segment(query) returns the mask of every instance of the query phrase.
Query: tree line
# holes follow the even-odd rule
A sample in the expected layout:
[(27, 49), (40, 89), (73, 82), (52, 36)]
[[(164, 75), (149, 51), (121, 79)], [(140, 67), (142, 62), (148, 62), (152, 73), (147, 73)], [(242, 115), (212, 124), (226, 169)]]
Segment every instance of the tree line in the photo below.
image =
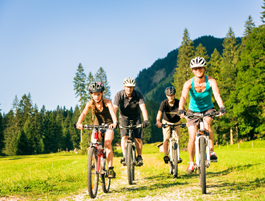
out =
[[(180, 97), (184, 82), (192, 77), (191, 71), (189, 67), (190, 60), (196, 56), (200, 56), (206, 59), (208, 64), (206, 74), (216, 79), (219, 87), (221, 96), (227, 109), (227, 114), (217, 120), (218, 129), (215, 141), (219, 144), (224, 144), (229, 141), (232, 143), (235, 141), (265, 138), (265, 44), (265, 0), (264, 1), (261, 19), (263, 24), (257, 28), (250, 15), (246, 21), (244, 35), (240, 41), (236, 38), (232, 28), (230, 27), (226, 36), (223, 41), (222, 53), (215, 48), (210, 56), (202, 44), (195, 46), (193, 41), (190, 39), (188, 30), (184, 29), (183, 39), (181, 45), (178, 49), (178, 53), (175, 70), (170, 81), (177, 91), (176, 97)], [(16, 155), (35, 154), (56, 152), (59, 150), (71, 150), (75, 148), (81, 149), (85, 154), (91, 137), (89, 132), (84, 132), (74, 129), (74, 123), (78, 118), (86, 103), (91, 98), (87, 88), (91, 82), (98, 81), (102, 82), (106, 88), (104, 92), (104, 98), (110, 98), (111, 94), (106, 72), (101, 66), (94, 76), (90, 71), (87, 76), (81, 63), (80, 63), (73, 81), (75, 94), (80, 103), (73, 109), (68, 110), (59, 106), (53, 111), (47, 111), (44, 105), (39, 112), (37, 105), (32, 103), (31, 94), (24, 94), (20, 101), (16, 95), (13, 103), (13, 107), (8, 113), (3, 115), (0, 111), (0, 155)], [(156, 116), (160, 102), (154, 99), (146, 99), (146, 105), (151, 125), (144, 130), (144, 136), (143, 143), (149, 143), (162, 141), (162, 131), (155, 126)], [(188, 131), (184, 129), (181, 136), (181, 141), (186, 143), (188, 139)], [(120, 141), (119, 129), (116, 129), (113, 144)], [(83, 123), (90, 124), (92, 116), (89, 112)], [(141, 88), (150, 85), (150, 83), (139, 85), (137, 82), (137, 86), (141, 91)], [(155, 63), (158, 64), (163, 61), (159, 60)], [(160, 87), (160, 91), (164, 91), (163, 87)], [(218, 108), (214, 99), (215, 108)], [(182, 146), (186, 146), (186, 144), (181, 142)], [(187, 108), (188, 99), (185, 107)], [(160, 93), (162, 98), (164, 94)], [(157, 68), (159, 71), (159, 64)]]

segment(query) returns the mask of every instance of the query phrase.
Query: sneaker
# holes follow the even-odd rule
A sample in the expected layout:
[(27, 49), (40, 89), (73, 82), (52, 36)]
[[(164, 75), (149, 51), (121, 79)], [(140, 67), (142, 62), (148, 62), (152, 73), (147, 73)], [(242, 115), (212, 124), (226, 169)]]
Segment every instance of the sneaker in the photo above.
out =
[(181, 157), (180, 159), (179, 157), (178, 163), (181, 163), (182, 161)]
[(170, 160), (169, 156), (165, 155), (164, 158), (163, 158), (165, 163), (168, 164), (168, 160), (169, 162)]
[(210, 160), (217, 160), (217, 156), (215, 152), (211, 151), (210, 152)]
[(124, 166), (126, 166), (125, 157), (123, 157), (122, 159), (121, 157), (120, 163)]
[(139, 156), (136, 158), (137, 164), (138, 166), (142, 166), (143, 164), (143, 160), (141, 156)]
[(194, 164), (190, 162), (188, 167), (186, 171), (190, 174), (192, 174), (194, 171)]
[(107, 172), (108, 179), (109, 178), (116, 178), (116, 174), (113, 168), (113, 166), (111, 169), (111, 166)]

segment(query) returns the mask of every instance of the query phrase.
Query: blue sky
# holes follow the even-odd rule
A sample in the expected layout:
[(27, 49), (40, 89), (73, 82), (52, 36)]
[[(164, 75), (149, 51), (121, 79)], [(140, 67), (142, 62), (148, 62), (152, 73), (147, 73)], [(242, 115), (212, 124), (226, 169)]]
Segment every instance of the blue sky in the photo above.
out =
[(158, 58), (164, 58), (168, 53), (181, 45), (184, 29), (187, 28), (192, 40), (205, 35), (210, 35), (220, 38), (225, 37), (230, 26), (237, 37), (242, 37), (244, 30), (244, 25), (250, 14), (256, 26), (261, 25), (260, 14), (262, 10), (263, 0), (228, 0), (218, 1), (206, 0), (202, 1), (196, 0), (183, 1), (179, 0), (135, 0), (131, 1), (115, 0), (111, 1), (77, 0), (0, 0), (0, 73), (0, 108), (5, 114), (12, 108), (12, 104), (16, 94), (19, 100), (25, 94), (31, 93), (32, 101), (40, 109), (44, 104), (47, 110), (55, 110), (58, 105), (69, 109), (79, 103), (73, 88), (73, 81), (79, 62), (84, 67), (86, 75), (91, 71), (94, 75), (100, 66), (106, 71), (113, 98), (116, 93), (123, 88), (122, 82), (124, 78), (129, 76), (135, 78), (142, 69), (150, 67)]

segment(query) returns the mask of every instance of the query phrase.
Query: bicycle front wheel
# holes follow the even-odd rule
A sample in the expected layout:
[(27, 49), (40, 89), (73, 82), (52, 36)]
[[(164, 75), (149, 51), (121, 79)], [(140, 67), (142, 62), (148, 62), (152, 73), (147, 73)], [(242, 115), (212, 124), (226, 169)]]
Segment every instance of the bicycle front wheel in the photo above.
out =
[(172, 153), (173, 161), (172, 159), (173, 163), (173, 178), (177, 178), (178, 174), (178, 146), (176, 142), (173, 143), (171, 149), (172, 147)]
[(98, 188), (98, 181), (99, 175), (97, 172), (98, 168), (98, 157), (97, 150), (95, 147), (91, 147), (89, 151), (88, 157), (87, 174), (88, 191), (89, 195), (91, 198), (95, 198), (97, 196)]
[(112, 179), (108, 178), (107, 174), (108, 166), (106, 160), (107, 159), (103, 159), (105, 160), (104, 164), (101, 165), (103, 165), (103, 169), (107, 171), (101, 174), (101, 180), (102, 182), (101, 181), (103, 191), (104, 193), (108, 193), (110, 188), (111, 180)]
[(205, 144), (205, 140), (202, 136), (199, 140), (200, 157), (200, 167), (199, 171), (200, 183), (202, 190), (202, 194), (206, 194), (206, 169), (205, 165), (206, 155)]
[(134, 171), (133, 158), (132, 149), (132, 145), (131, 143), (127, 143), (127, 159), (126, 157), (127, 163), (126, 161), (127, 165), (127, 169), (128, 183), (131, 185), (133, 181), (134, 177)]

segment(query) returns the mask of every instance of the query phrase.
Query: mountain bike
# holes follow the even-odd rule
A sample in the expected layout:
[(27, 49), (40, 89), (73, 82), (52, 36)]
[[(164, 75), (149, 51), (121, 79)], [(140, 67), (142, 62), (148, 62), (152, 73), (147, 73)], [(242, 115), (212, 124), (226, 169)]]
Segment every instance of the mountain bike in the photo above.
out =
[(169, 166), (170, 172), (173, 176), (173, 178), (177, 178), (178, 176), (178, 164), (180, 160), (179, 155), (179, 140), (177, 136), (177, 134), (175, 130), (175, 127), (180, 126), (183, 128), (187, 125), (185, 124), (181, 124), (182, 123), (178, 124), (173, 124), (175, 125), (169, 124), (162, 124), (163, 129), (164, 128), (169, 126), (171, 130), (171, 137), (169, 140), (169, 155), (170, 161)]
[(136, 125), (134, 125), (134, 121), (132, 120), (130, 120), (130, 124), (127, 126), (123, 126), (119, 125), (119, 128), (122, 129), (128, 129), (129, 131), (128, 138), (126, 141), (126, 148), (125, 161), (127, 168), (128, 183), (131, 185), (135, 179), (135, 166), (139, 165), (136, 162), (136, 150), (135, 152), (136, 147), (133, 130), (142, 127), (142, 124)]
[[(106, 160), (106, 151), (104, 145), (104, 136), (106, 129), (110, 126), (106, 124), (102, 124), (104, 125), (84, 125), (83, 128), (87, 130), (90, 129), (94, 129), (92, 133), (93, 137), (92, 136), (92, 141), (90, 144), (88, 155), (87, 176), (88, 191), (89, 195), (91, 198), (95, 198), (97, 196), (99, 176), (100, 174), (102, 187), (104, 193), (108, 193), (110, 188), (111, 180), (111, 178), (108, 178), (107, 174), (108, 166)], [(99, 130), (101, 131), (101, 135), (100, 136)]]
[(195, 116), (200, 118), (199, 119), (199, 128), (197, 132), (195, 134), (195, 157), (196, 155), (195, 162), (195, 171), (199, 171), (200, 186), (201, 186), (203, 195), (204, 194), (206, 194), (206, 168), (209, 168), (211, 162), (217, 162), (217, 160), (210, 160), (210, 151), (209, 136), (209, 132), (205, 130), (203, 121), (204, 117), (211, 117), (214, 121), (214, 118), (220, 115), (219, 111), (206, 114), (200, 113), (194, 114), (196, 113), (187, 113), (186, 116), (187, 118), (191, 118)]

